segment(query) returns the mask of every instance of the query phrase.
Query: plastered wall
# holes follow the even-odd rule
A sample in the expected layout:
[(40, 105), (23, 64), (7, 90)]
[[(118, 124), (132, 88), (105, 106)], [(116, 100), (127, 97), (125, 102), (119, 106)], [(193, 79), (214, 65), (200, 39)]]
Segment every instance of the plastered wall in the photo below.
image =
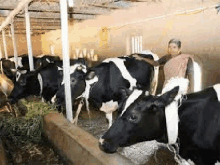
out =
[[(167, 43), (172, 38), (179, 38), (182, 42), (182, 52), (187, 53), (194, 54), (202, 69), (203, 75), (203, 88), (211, 85), (220, 81), (220, 67), (219, 62), (220, 46), (220, 16), (214, 7), (219, 2), (215, 0), (164, 0), (152, 2), (136, 3), (134, 7), (123, 10), (118, 10), (108, 15), (99, 16), (94, 20), (89, 20), (69, 26), (69, 33), (70, 55), (72, 58), (76, 48), (83, 49), (95, 49), (95, 54), (98, 54), (100, 60), (110, 57), (114, 57), (124, 55), (129, 52), (128, 46), (132, 36), (143, 36), (143, 50), (148, 49), (159, 55), (160, 57), (167, 53)], [(50, 45), (54, 45), (55, 50), (55, 54), (62, 56), (61, 30), (55, 30), (41, 36), (42, 50), (43, 53), (50, 53)], [(202, 8), (206, 10), (198, 10)], [(186, 13), (183, 11), (189, 11)]]
[[(153, 1), (137, 3), (132, 8), (121, 10), (116, 10), (110, 14), (106, 15), (102, 15), (93, 20), (89, 20), (69, 26), (69, 34), (70, 56), (72, 57), (75, 53), (76, 48), (82, 49), (87, 48), (87, 50), (91, 49), (95, 49), (95, 54), (98, 54), (100, 60), (109, 57), (114, 57), (124, 55), (129, 53), (129, 46), (128, 46), (132, 36), (143, 36), (143, 50), (148, 49), (159, 55), (160, 57), (167, 53), (167, 42), (172, 38), (179, 38), (182, 42), (182, 52), (196, 55), (196, 59), (201, 63), (203, 74), (203, 87), (208, 86), (220, 81), (219, 73), (220, 35), (220, 15), (213, 6), (220, 2), (216, 0), (161, 0), (159, 1)], [(51, 54), (50, 46), (54, 46), (54, 53), (62, 57), (61, 30), (54, 30), (40, 36), (32, 36), (33, 55)], [(19, 55), (27, 53), (27, 49), (26, 36), (22, 35), (16, 35), (17, 47)], [(11, 38), (6, 36), (8, 56), (13, 55), (13, 50)], [(0, 45), (4, 55), (2, 40), (0, 40)], [(176, 14), (185, 11), (191, 11), (190, 13), (180, 14)], [(194, 10), (199, 8), (203, 7), (208, 10)]]
[[(27, 54), (28, 52), (26, 39), (26, 35), (15, 35), (15, 37), (17, 48), (18, 55)], [(31, 36), (32, 43), (32, 47), (33, 55), (38, 55), (42, 54), (41, 41), (41, 36), (39, 35), (33, 35), (35, 36)], [(9, 57), (12, 56), (14, 56), (14, 50), (11, 36), (7, 35), (5, 36), (7, 48), (7, 53)], [(4, 58), (5, 56), (4, 48), (3, 45), (3, 41), (1, 37), (0, 42), (1, 51)]]

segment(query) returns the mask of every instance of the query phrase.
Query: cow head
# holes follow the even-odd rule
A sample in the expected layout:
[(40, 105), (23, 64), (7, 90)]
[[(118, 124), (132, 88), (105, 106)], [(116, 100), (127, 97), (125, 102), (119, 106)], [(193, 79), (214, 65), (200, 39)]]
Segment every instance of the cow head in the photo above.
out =
[(19, 83), (21, 86), (25, 86), (27, 82), (27, 78), (32, 74), (27, 74), (28, 70), (17, 70), (15, 78), (15, 82)]
[(30, 95), (39, 93), (39, 85), (37, 77), (37, 72), (35, 71), (22, 70), (18, 70), (16, 73), (15, 81), (14, 83), (14, 87), (9, 97), (9, 99), (10, 103), (14, 103), (18, 100), (22, 98), (26, 97)]
[(16, 68), (15, 67), (15, 63), (12, 61), (4, 59), (0, 60), (2, 61), (2, 65), (4, 74), (10, 79), (13, 80), (15, 73)]
[(171, 90), (167, 92), (160, 96), (156, 96), (148, 95), (144, 94), (144, 92), (139, 90), (134, 90), (132, 94), (128, 97), (124, 103), (120, 108), (122, 108), (122, 112), (121, 114), (106, 133), (102, 137), (99, 142), (100, 149), (108, 153), (112, 153), (116, 152), (118, 147), (123, 147), (131, 145), (140, 142), (145, 141), (156, 140), (162, 142), (167, 142), (166, 126), (165, 111), (165, 107), (170, 104), (178, 93), (179, 87), (176, 87)]
[[(74, 102), (76, 98), (82, 94), (85, 89), (85, 77), (87, 70), (85, 65), (81, 64), (76, 64), (72, 66), (71, 65), (70, 72), (70, 79), (71, 89), (72, 101)], [(56, 103), (59, 108), (63, 104), (65, 99), (64, 84), (64, 79), (61, 83), (61, 85), (55, 96), (53, 97), (51, 101), (52, 103)], [(59, 73), (62, 74), (62, 72)]]

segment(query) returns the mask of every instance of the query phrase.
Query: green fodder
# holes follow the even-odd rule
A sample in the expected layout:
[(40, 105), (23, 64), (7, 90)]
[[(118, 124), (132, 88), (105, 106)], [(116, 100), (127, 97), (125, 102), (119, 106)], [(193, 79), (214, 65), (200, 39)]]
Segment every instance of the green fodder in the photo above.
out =
[(38, 142), (41, 140), (42, 126), (42, 120), (41, 116), (37, 116), (31, 119), (26, 120), (24, 117), (15, 118), (13, 117), (7, 117), (1, 116), (0, 125), (0, 133), (1, 137), (3, 137), (12, 140), (13, 143), (18, 144), (24, 144), (32, 142)]
[(47, 103), (34, 101), (32, 102), (27, 102), (26, 100), (22, 100), (22, 103), (27, 107), (28, 111), (25, 116), (25, 119), (30, 119), (38, 115), (40, 115), (40, 116), (48, 114), (52, 112), (56, 112), (56, 110), (54, 109), (56, 109), (55, 105), (54, 105)]
[(16, 118), (11, 116), (7, 117), (2, 115), (0, 115), (0, 136), (11, 140), (16, 144), (20, 144), (37, 143), (41, 141), (41, 137), (43, 129), (42, 128), (42, 116), (52, 112), (54, 112), (54, 107), (46, 103), (38, 102), (27, 102), (26, 100), (22, 100), (22, 102), (27, 108), (27, 112), (25, 116)]

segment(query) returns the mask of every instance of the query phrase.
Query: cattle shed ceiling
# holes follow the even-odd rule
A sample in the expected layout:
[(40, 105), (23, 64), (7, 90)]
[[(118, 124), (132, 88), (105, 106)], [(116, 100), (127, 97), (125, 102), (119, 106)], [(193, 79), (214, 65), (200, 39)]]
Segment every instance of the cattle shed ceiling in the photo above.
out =
[[(126, 9), (133, 6), (136, 2), (150, 2), (148, 1), (156, 2), (156, 0), (99, 0), (74, 0), (74, 7), (68, 7), (68, 13), (69, 21), (74, 23), (89, 19), (95, 19), (99, 15), (107, 14), (115, 10), (120, 9)], [(60, 9), (60, 0), (33, 0), (29, 5), (28, 9), (30, 18), (31, 28), (31, 34), (42, 34), (51, 30), (59, 29), (61, 28)], [(17, 6), (21, 0), (0, 0), (0, 22), (3, 22), (6, 18)], [(15, 17), (14, 20), (15, 34), (26, 34), (25, 25), (25, 13), (23, 8)], [(6, 34), (10, 34), (10, 25), (5, 28)]]

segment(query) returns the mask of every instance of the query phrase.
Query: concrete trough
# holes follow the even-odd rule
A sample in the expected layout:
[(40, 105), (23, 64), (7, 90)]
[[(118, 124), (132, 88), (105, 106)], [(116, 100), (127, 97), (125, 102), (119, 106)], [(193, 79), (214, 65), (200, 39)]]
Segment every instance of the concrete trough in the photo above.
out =
[(131, 162), (132, 161), (121, 155), (116, 153), (114, 154), (107, 154), (101, 151), (98, 146), (98, 139), (97, 139), (93, 136), (87, 132), (76, 126), (72, 124), (65, 118), (61, 115), (57, 113), (51, 113), (49, 114), (44, 116), (43, 121), (43, 128), (44, 132), (47, 137), (62, 154), (67, 159), (70, 164), (75, 164), (79, 165), (83, 164), (106, 165), (133, 165), (135, 164)]

